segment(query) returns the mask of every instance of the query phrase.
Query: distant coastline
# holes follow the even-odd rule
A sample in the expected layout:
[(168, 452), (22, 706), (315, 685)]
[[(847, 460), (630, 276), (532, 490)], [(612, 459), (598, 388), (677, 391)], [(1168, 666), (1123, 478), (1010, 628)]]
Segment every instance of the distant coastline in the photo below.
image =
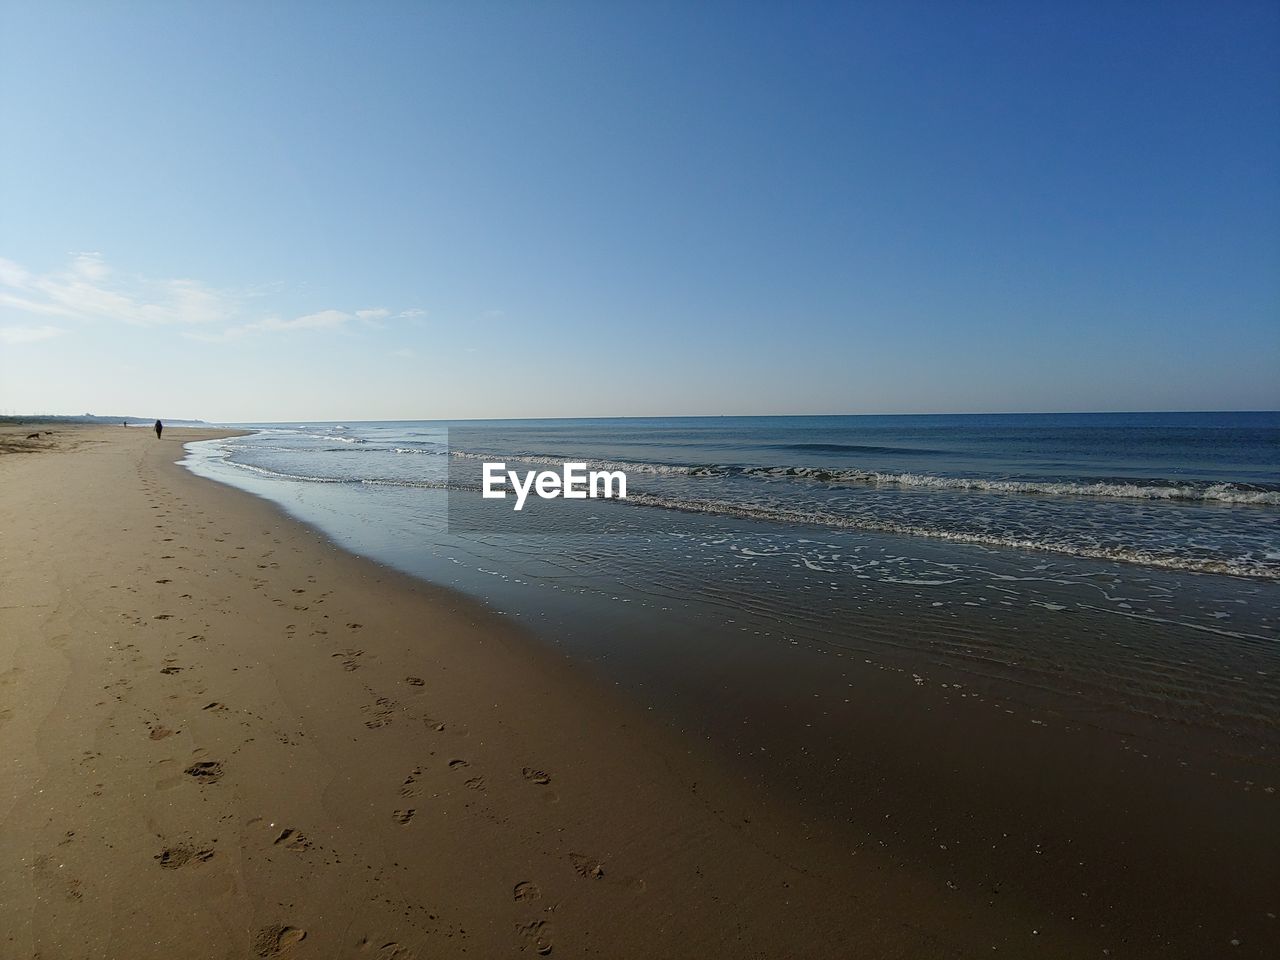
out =
[[(70, 425), (105, 424), (150, 425), (157, 417), (121, 416), (105, 416), (89, 414), (75, 415), (33, 414), (29, 415), (0, 415), (0, 424), (61, 424)], [(177, 426), (206, 427), (210, 426), (207, 421), (169, 418), (162, 418), (166, 424)]]

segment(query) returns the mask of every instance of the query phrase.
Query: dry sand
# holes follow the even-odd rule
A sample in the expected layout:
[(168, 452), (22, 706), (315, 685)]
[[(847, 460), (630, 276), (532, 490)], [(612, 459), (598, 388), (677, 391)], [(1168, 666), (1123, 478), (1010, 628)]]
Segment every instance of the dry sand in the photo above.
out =
[(1102, 955), (1101, 944), (1075, 935), (1042, 936), (1032, 921), (989, 906), (990, 897), (944, 892), (938, 879), (849, 846), (741, 782), (555, 653), (469, 601), (345, 553), (263, 501), (190, 475), (173, 463), (199, 432), (68, 426), (28, 443), (29, 428), (9, 428), (0, 468), (0, 956), (8, 958), (409, 957), (917, 957)]

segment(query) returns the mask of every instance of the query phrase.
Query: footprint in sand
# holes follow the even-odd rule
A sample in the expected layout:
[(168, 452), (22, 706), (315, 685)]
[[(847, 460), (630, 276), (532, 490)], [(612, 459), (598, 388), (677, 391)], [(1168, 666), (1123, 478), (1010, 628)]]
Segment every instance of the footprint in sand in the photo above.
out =
[(154, 741), (162, 740), (178, 732), (162, 725), (157, 724), (149, 727), (149, 738)]
[(193, 862), (206, 862), (214, 857), (215, 853), (212, 849), (194, 849), (187, 847), (175, 846), (170, 847), (153, 857), (163, 869), (177, 869)]
[(450, 769), (458, 769), (467, 767), (469, 765), (467, 761), (463, 759), (454, 759), (449, 761), (448, 765)]
[(359, 668), (358, 658), (364, 655), (364, 650), (347, 650), (332, 654), (333, 658), (342, 658), (343, 669), (350, 672)]
[(569, 858), (576, 873), (585, 878), (601, 879), (604, 875), (604, 870), (600, 861), (596, 858), (570, 852)]
[(256, 956), (263, 958), (276, 956), (306, 938), (306, 930), (282, 924), (272, 924), (259, 929), (254, 938), (253, 947)]
[(522, 773), (525, 780), (538, 785), (548, 785), (551, 781), (550, 776), (544, 772), (538, 769), (530, 767), (524, 767)]
[(288, 849), (295, 850), (303, 850), (308, 849), (311, 845), (310, 840), (303, 834), (299, 831), (293, 828), (285, 828), (272, 843), (278, 846), (282, 845)]
[(513, 898), (515, 902), (533, 901), (540, 899), (541, 894), (538, 886), (531, 881), (522, 881), (515, 884), (513, 891)]
[(200, 761), (186, 768), (183, 772), (202, 784), (216, 783), (223, 775), (223, 768), (221, 762), (215, 761)]
[(81, 889), (82, 880), (68, 876), (62, 871), (63, 864), (55, 862), (59, 859), (46, 854), (41, 854), (32, 862), (32, 868), (40, 885), (51, 892), (60, 892), (67, 902), (78, 902), (83, 900), (84, 895)]
[(417, 784), (417, 778), (422, 775), (423, 771), (420, 767), (415, 767), (410, 774), (404, 781), (399, 791), (399, 795), (403, 798), (408, 799), (414, 798), (420, 795), (421, 791)]
[(393, 811), (393, 819), (398, 823), (402, 825), (406, 825), (411, 822), (415, 815), (416, 811), (413, 807), (406, 809), (398, 809)]
[(552, 929), (550, 923), (544, 920), (537, 920), (526, 924), (516, 924), (516, 930), (519, 938), (523, 943), (525, 949), (532, 949), (539, 955), (546, 956), (552, 952)]
[(183, 668), (179, 666), (169, 666), (161, 669), (160, 672), (166, 675), (173, 675), (181, 672)]
[(395, 709), (399, 706), (386, 698), (380, 698), (373, 704), (367, 705), (361, 708), (363, 713), (369, 718), (365, 720), (365, 726), (370, 729), (375, 729), (390, 725), (394, 718)]
[(416, 960), (417, 953), (395, 941), (383, 941), (379, 939), (371, 941), (368, 937), (363, 937), (358, 946), (361, 956), (370, 956), (377, 960)]
[(483, 776), (476, 776), (464, 781), (464, 785), (471, 789), (481, 791), (485, 790), (485, 780)]
[(419, 687), (424, 686), (425, 682), (422, 678), (414, 676), (405, 677), (405, 683), (410, 685)]

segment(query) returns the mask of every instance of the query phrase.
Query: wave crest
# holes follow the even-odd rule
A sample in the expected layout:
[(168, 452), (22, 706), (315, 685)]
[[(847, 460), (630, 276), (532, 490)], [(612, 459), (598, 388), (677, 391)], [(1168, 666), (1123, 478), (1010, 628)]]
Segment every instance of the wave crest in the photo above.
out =
[(1253, 484), (1201, 481), (1176, 482), (1160, 479), (1115, 479), (1027, 480), (1003, 478), (961, 477), (909, 472), (895, 473), (849, 469), (796, 466), (747, 466), (716, 464), (701, 465), (565, 458), (546, 455), (515, 455), (503, 456), (455, 450), (450, 454), (464, 459), (513, 461), (526, 463), (583, 462), (591, 469), (617, 470), (654, 475), (680, 475), (694, 477), (750, 476), (771, 479), (793, 479), (826, 484), (858, 486), (889, 486), (1021, 495), (1087, 497), (1113, 499), (1175, 500), (1213, 502), (1280, 507), (1280, 488)]

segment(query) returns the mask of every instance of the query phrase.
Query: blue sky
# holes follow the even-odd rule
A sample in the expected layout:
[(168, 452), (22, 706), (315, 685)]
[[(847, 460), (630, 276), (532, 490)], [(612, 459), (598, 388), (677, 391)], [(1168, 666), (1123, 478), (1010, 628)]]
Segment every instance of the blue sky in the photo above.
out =
[(412, 3), (0, 3), (0, 412), (98, 413), (236, 420), (799, 413), (1280, 408), (1280, 12), (1274, 3)]

